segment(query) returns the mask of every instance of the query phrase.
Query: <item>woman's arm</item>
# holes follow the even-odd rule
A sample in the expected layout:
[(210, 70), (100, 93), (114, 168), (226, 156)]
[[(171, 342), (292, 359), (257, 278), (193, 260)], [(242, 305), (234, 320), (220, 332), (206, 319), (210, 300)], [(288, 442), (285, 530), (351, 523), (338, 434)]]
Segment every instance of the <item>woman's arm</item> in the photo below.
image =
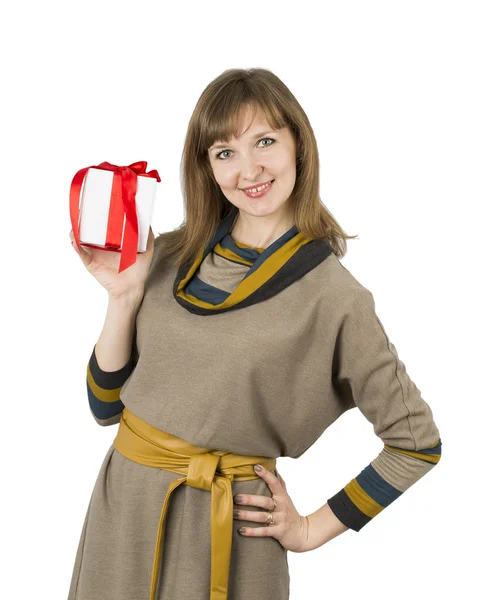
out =
[[(373, 426), (375, 433), (384, 444), (381, 451), (359, 474), (327, 501), (331, 511), (346, 527), (358, 531), (420, 479), (435, 467), (441, 457), (441, 438), (430, 407), (408, 374), (376, 313), (374, 299), (370, 291), (363, 287), (354, 291), (349, 301), (336, 343), (333, 373), (333, 384), (336, 392), (342, 396), (345, 404), (355, 405)], [(324, 506), (321, 510), (333, 522)]]
[(343, 533), (349, 529), (334, 514), (327, 503), (316, 511), (306, 516), (308, 524), (307, 545), (306, 551), (313, 550), (323, 545), (332, 539)]
[(115, 298), (109, 297), (108, 309), (102, 332), (92, 352), (87, 368), (87, 390), (90, 408), (91, 412), (98, 424), (105, 426), (111, 425), (119, 422), (124, 406), (120, 398), (120, 391), (135, 367), (138, 357), (135, 338), (136, 334), (135, 326), (137, 313), (143, 298), (143, 292), (125, 298)]

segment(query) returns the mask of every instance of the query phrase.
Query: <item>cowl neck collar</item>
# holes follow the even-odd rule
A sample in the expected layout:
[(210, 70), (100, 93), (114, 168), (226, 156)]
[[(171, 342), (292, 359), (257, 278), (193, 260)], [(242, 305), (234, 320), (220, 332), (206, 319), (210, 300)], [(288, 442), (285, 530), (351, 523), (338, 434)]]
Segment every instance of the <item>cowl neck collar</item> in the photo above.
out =
[[(300, 233), (295, 225), (266, 248), (253, 248), (234, 241), (230, 234), (234, 221), (238, 214), (238, 210), (235, 206), (223, 219), (206, 247), (198, 253), (194, 259), (179, 268), (173, 284), (173, 294), (177, 302), (192, 313), (205, 316), (247, 307), (267, 299), (273, 296), (307, 273), (324, 260), (333, 252), (332, 247), (322, 240), (307, 238)], [(204, 259), (212, 252), (233, 262), (249, 266), (245, 275), (232, 293), (223, 295), (218, 303), (219, 296), (208, 292), (208, 287), (195, 276)]]

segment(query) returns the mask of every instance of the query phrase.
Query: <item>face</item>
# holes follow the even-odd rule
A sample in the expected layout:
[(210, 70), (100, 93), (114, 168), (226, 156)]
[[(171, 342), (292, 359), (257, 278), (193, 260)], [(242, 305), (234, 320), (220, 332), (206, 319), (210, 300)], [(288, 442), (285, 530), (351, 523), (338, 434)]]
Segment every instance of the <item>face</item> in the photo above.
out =
[[(270, 128), (262, 108), (257, 108), (255, 117), (248, 130), (244, 131), (252, 119), (253, 114), (252, 109), (246, 109), (241, 113), (242, 129), (243, 133), (240, 138), (233, 138), (227, 142), (214, 142), (209, 151), (209, 160), (216, 180), (226, 198), (239, 209), (240, 217), (242, 212), (255, 216), (264, 216), (275, 213), (291, 214), (291, 207), (288, 202), (296, 180), (296, 143), (294, 135), (288, 127), (276, 130)], [(243, 189), (273, 181), (267, 193), (259, 197), (248, 197)]]

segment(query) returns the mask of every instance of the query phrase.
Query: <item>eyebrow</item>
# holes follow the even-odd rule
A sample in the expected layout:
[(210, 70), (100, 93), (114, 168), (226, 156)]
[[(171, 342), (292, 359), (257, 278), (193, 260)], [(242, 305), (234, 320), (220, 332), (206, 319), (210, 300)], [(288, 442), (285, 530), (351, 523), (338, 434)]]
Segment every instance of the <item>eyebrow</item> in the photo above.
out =
[[(262, 132), (260, 132), (252, 135), (250, 139), (253, 139), (265, 136), (267, 134), (274, 133), (270, 130)], [(213, 146), (208, 150), (212, 151), (221, 148), (223, 148), (227, 145), (227, 141), (226, 143), (219, 143)]]

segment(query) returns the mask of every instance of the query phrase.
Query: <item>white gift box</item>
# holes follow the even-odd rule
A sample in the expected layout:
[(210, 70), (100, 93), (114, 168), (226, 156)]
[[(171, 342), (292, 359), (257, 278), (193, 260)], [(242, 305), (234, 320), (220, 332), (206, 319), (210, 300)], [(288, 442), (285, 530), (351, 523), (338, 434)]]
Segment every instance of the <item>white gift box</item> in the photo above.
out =
[[(105, 247), (107, 229), (114, 172), (108, 170), (91, 167), (86, 173), (81, 194), (80, 205), (79, 239), (82, 243)], [(149, 230), (152, 220), (157, 183), (156, 178), (137, 175), (137, 189), (135, 199), (135, 204), (138, 222), (138, 252), (146, 252)], [(126, 218), (124, 214), (122, 233), (122, 244), (123, 242)]]

